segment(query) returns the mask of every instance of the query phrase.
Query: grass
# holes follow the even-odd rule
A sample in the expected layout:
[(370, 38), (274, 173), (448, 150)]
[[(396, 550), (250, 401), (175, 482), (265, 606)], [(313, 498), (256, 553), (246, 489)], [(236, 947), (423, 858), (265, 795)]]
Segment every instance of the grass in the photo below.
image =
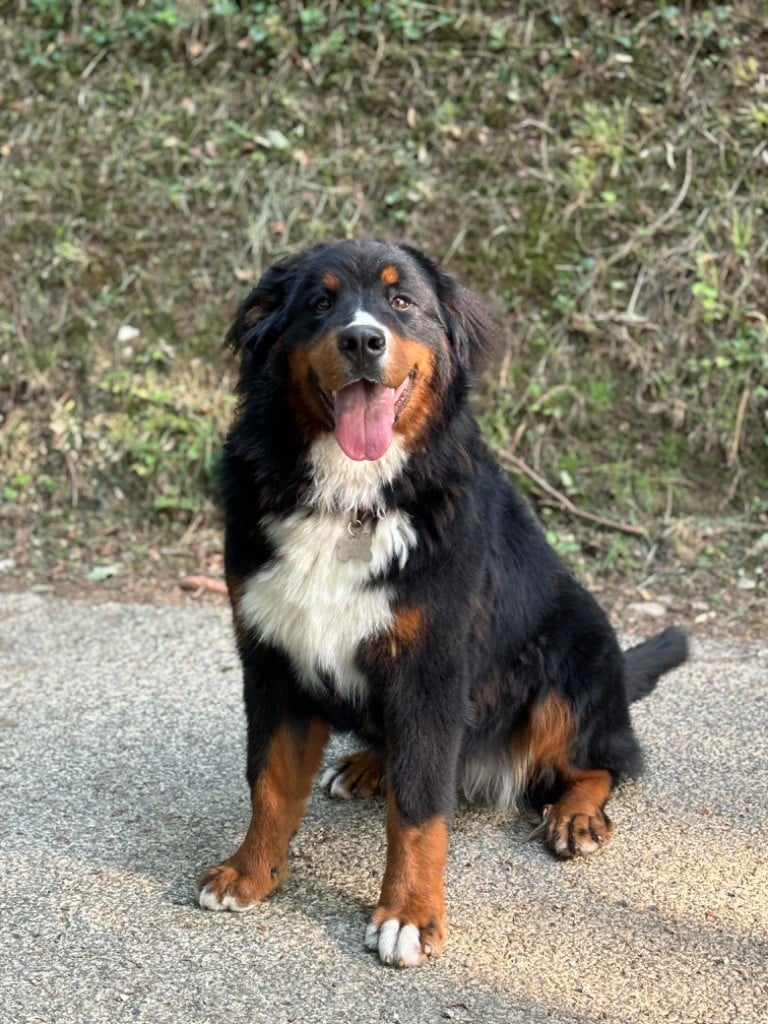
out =
[(76, 565), (120, 530), (143, 555), (215, 528), (215, 456), (231, 409), (232, 369), (220, 344), (239, 297), (270, 261), (319, 238), (372, 235), (409, 238), (428, 250), (488, 300), (502, 329), (503, 348), (475, 403), (490, 442), (543, 477), (579, 507), (646, 529), (646, 539), (596, 528), (569, 515), (520, 473), (566, 556), (576, 564), (641, 576), (673, 566), (746, 574), (762, 587), (768, 525), (768, 324), (765, 313), (768, 46), (753, 4), (473, 2), (219, 2), (65, 3), (55, 0), (0, 3), (0, 484), (8, 557), (25, 566), (39, 548), (41, 572), (54, 556)]

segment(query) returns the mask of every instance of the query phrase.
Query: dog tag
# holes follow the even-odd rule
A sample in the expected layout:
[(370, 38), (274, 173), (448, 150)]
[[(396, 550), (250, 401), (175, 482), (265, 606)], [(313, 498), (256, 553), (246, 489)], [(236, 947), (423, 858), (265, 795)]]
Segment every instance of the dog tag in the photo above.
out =
[(336, 544), (336, 555), (339, 561), (346, 562), (352, 559), (358, 560), (366, 563), (372, 561), (372, 523), (370, 519), (362, 520), (356, 519), (349, 522), (347, 526), (347, 536), (340, 538)]

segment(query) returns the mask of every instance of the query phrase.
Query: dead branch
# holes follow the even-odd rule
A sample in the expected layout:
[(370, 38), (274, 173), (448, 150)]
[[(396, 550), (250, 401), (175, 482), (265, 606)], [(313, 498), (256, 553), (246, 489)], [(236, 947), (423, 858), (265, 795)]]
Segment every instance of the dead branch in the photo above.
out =
[(646, 537), (646, 532), (644, 528), (635, 524), (612, 520), (580, 508), (573, 503), (568, 497), (558, 490), (518, 457), (505, 452), (496, 452), (501, 462), (514, 468), (525, 475), (540, 489), (570, 514), (594, 523), (600, 527), (635, 536)]

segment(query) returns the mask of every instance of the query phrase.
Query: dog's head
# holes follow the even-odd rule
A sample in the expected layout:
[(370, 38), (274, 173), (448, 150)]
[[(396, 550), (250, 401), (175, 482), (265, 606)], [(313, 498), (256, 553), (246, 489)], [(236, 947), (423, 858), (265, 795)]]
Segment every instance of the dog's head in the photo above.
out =
[(468, 388), (471, 372), (489, 345), (492, 330), (476, 299), (420, 251), (407, 246), (368, 241), (318, 245), (268, 269), (241, 307), (227, 338), (242, 355), (240, 389), (245, 396), (255, 381), (283, 383), (298, 427), (305, 442), (331, 430), (346, 455), (355, 461), (380, 459), (398, 434), (406, 449), (417, 444), (437, 421), (446, 416)]

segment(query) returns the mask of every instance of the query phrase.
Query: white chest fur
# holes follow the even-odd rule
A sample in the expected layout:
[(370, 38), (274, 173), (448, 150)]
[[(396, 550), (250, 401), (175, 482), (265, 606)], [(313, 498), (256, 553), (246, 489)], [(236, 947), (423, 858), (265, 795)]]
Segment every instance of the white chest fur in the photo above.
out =
[(366, 683), (354, 661), (360, 643), (386, 630), (393, 620), (391, 588), (385, 584), (371, 584), (371, 579), (385, 572), (393, 563), (404, 566), (417, 537), (407, 515), (393, 512), (375, 522), (370, 563), (354, 558), (340, 562), (336, 552), (336, 543), (347, 535), (350, 515), (315, 511), (295, 513), (283, 519), (272, 518), (264, 524), (276, 556), (248, 580), (238, 610), (242, 624), (263, 639), (286, 652), (304, 686), (326, 694), (329, 681), (340, 697), (353, 700), (363, 697)]

